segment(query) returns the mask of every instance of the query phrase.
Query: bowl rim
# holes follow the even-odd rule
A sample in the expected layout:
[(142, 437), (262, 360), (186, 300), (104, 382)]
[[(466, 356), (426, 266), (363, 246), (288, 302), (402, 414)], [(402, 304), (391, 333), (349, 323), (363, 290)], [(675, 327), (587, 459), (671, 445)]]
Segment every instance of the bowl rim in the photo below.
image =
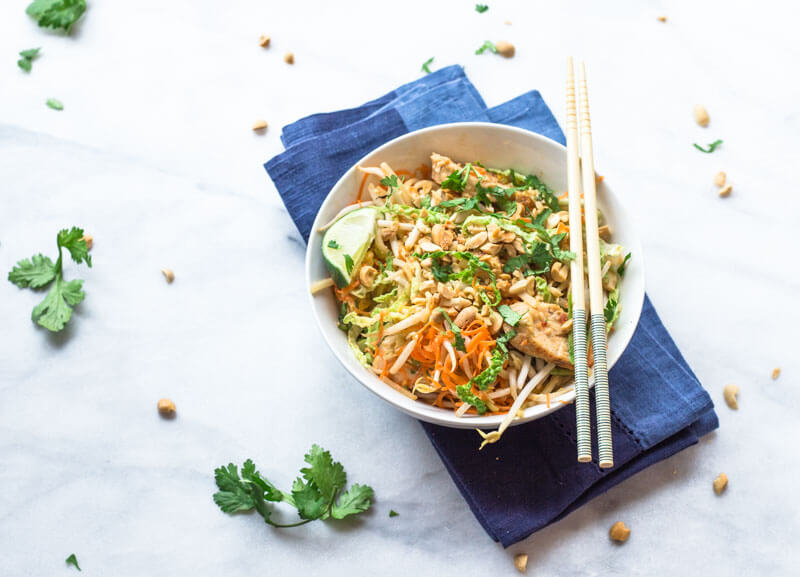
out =
[[(465, 418), (455, 416), (453, 411), (432, 406), (405, 397), (365, 370), (364, 374), (371, 377), (371, 382), (354, 372), (330, 340), (324, 329), (314, 301), (316, 297), (310, 290), (312, 283), (312, 246), (317, 235), (322, 235), (318, 230), (324, 223), (320, 222), (321, 216), (334, 199), (333, 194), (368, 157), (376, 155), (402, 141), (412, 139), (426, 133), (462, 129), (487, 129), (495, 131), (516, 133), (537, 141), (546, 146), (553, 146), (566, 156), (566, 147), (557, 141), (526, 129), (497, 123), (469, 121), (436, 125), (412, 131), (394, 138), (365, 154), (345, 171), (327, 193), (315, 216), (306, 246), (305, 263), (306, 291), (311, 309), (319, 330), (328, 347), (345, 370), (368, 390), (393, 407), (413, 417), (426, 422), (451, 428), (497, 428), (506, 415), (481, 416)], [(639, 235), (633, 230), (633, 243), (626, 244), (626, 249), (637, 254), (637, 265), (640, 270), (642, 294), (631, 295), (636, 301), (625, 300), (625, 308), (634, 307), (634, 327), (625, 338), (619, 354), (608, 366), (609, 372), (627, 349), (639, 323), (645, 295), (645, 266)], [(525, 409), (523, 415), (512, 420), (509, 426), (516, 426), (542, 418), (574, 402), (575, 394), (574, 388), (548, 407), (540, 405)], [(632, 223), (622, 202), (604, 181), (604, 193), (614, 198), (627, 223)], [(423, 409), (435, 409), (437, 413), (429, 414)], [(593, 388), (594, 382), (590, 377), (588, 387)]]

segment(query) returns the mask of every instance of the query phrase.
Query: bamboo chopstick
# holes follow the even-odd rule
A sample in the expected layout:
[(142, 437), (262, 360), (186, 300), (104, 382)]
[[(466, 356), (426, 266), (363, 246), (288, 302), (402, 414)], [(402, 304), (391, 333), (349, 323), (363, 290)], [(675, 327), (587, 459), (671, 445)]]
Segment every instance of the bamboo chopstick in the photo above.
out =
[(570, 243), (570, 250), (576, 255), (570, 266), (570, 276), (572, 291), (572, 308), (573, 364), (575, 369), (576, 421), (578, 462), (590, 462), (592, 458), (590, 400), (589, 401), (586, 329), (586, 314), (584, 288), (584, 279), (581, 193), (579, 152), (574, 70), (572, 57), (568, 57), (567, 84), (567, 103), (566, 129)]
[(585, 66), (581, 62), (579, 78), (581, 152), (586, 234), (586, 249), (589, 279), (592, 342), (594, 365), (595, 403), (598, 439), (599, 467), (604, 468), (613, 467), (613, 448), (611, 431), (607, 360), (607, 339), (604, 309), (597, 211), (596, 188), (596, 178), (594, 168), (590, 113), (589, 108)]

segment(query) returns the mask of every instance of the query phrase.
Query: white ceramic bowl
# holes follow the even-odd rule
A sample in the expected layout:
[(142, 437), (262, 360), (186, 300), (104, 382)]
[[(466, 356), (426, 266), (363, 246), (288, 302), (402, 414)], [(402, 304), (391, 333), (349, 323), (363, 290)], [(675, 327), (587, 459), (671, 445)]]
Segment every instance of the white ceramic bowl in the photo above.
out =
[[(479, 161), (488, 167), (509, 168), (538, 176), (559, 194), (566, 190), (566, 149), (561, 144), (526, 130), (489, 123), (458, 123), (432, 127), (413, 132), (390, 141), (362, 158), (356, 165), (375, 166), (385, 161), (395, 169), (413, 169), (424, 163), (428, 165), (431, 152), (436, 152), (450, 157), (457, 161)], [(311, 297), (311, 307), (324, 338), (338, 359), (357, 380), (383, 400), (414, 417), (435, 424), (459, 428), (496, 428), (504, 416), (473, 416), (457, 417), (452, 410), (434, 407), (421, 401), (414, 401), (395, 391), (357, 362), (348, 345), (345, 333), (337, 328), (338, 306), (332, 291), (324, 291)], [(631, 220), (604, 181), (598, 188), (598, 202), (612, 230), (612, 239), (632, 253), (620, 291), (621, 315), (609, 340), (608, 361), (610, 369), (620, 357), (628, 344), (637, 325), (644, 299), (644, 275), (641, 246)], [(338, 181), (322, 204), (307, 245), (306, 268), (307, 286), (328, 276), (321, 252), (322, 235), (317, 229), (334, 218), (341, 209), (355, 200), (362, 176), (354, 165)], [(565, 406), (557, 402), (548, 407), (541, 405), (526, 409), (523, 416), (512, 423), (519, 424), (539, 418)], [(574, 400), (574, 393), (569, 393), (563, 400)]]

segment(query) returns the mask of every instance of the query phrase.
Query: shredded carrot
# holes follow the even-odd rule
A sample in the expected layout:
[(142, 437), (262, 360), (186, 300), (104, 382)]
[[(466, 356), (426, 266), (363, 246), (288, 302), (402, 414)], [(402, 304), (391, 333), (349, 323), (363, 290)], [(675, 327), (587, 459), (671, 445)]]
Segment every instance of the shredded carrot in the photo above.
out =
[(564, 199), (568, 197), (568, 191), (565, 191), (562, 195), (557, 198), (560, 200)]
[(550, 393), (548, 393), (547, 392), (546, 397), (547, 405), (546, 403), (547, 408), (550, 408)]

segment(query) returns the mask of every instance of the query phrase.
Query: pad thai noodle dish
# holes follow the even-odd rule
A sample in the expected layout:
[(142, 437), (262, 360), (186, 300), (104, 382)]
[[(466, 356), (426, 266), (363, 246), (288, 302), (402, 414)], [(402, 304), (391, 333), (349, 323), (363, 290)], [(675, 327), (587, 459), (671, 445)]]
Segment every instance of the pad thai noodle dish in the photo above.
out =
[[(433, 152), (430, 163), (413, 171), (393, 170), (386, 162), (374, 167), (357, 167), (363, 175), (356, 202), (343, 210), (323, 229), (322, 253), (331, 276), (313, 284), (312, 293), (332, 288), (340, 305), (339, 323), (357, 360), (390, 387), (409, 397), (463, 416), (516, 413), (534, 405), (555, 403), (573, 387), (570, 263), (576, 256), (568, 250), (570, 229), (566, 192), (559, 197), (540, 178), (510, 169), (486, 167), (478, 161), (460, 163)], [(611, 242), (609, 228), (600, 214), (601, 262), (607, 327), (611, 331), (620, 312), (619, 285), (629, 256), (621, 246)], [(524, 388), (530, 394), (516, 402)]]

